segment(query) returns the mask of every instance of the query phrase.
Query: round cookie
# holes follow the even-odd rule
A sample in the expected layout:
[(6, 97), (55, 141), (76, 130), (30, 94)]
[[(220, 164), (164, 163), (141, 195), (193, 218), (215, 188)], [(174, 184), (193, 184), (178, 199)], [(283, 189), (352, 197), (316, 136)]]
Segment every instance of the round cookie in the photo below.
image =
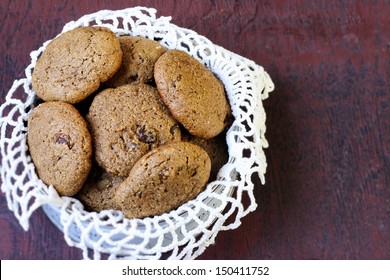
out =
[(109, 87), (116, 87), (124, 84), (133, 83), (147, 83), (153, 80), (154, 65), (159, 57), (167, 50), (160, 43), (140, 36), (120, 36), (119, 40), (123, 54), (121, 66), (114, 76), (105, 83)]
[(227, 163), (229, 158), (228, 151), (228, 147), (226, 141), (226, 133), (223, 132), (213, 138), (209, 139), (203, 139), (192, 135), (188, 133), (182, 133), (182, 141), (190, 142), (199, 146), (207, 152), (209, 156), (211, 161), (211, 165), (210, 180), (216, 180), (218, 175), (219, 170), (221, 169), (223, 165)]
[(32, 110), (28, 120), (28, 144), (30, 153), (38, 175), (42, 181), (49, 185), (53, 185), (60, 195), (71, 196), (77, 193), (83, 185), (91, 168), (92, 149), (91, 138), (85, 121), (76, 109), (71, 105), (62, 101), (44, 102)]
[(83, 204), (87, 210), (92, 211), (99, 212), (103, 210), (110, 210), (108, 209), (120, 210), (116, 203), (116, 201), (114, 198), (115, 192), (118, 186), (124, 181), (123, 177), (116, 176), (109, 173), (105, 171), (98, 167), (95, 167), (88, 178), (81, 190), (77, 193), (76, 198), (80, 200)]
[(210, 160), (206, 152), (198, 146), (187, 142), (177, 142), (162, 146), (149, 152), (138, 161), (132, 169), (128, 177), (117, 189), (115, 197), (126, 217), (131, 218), (141, 218), (149, 216), (160, 215), (176, 208), (182, 204), (196, 197), (203, 189), (209, 178), (211, 165)]
[(49, 43), (36, 64), (32, 77), (32, 85), (36, 95), (46, 101), (63, 101), (74, 104), (79, 102), (84, 99), (99, 88), (100, 84), (113, 76), (120, 67), (122, 56), (122, 51), (118, 39), (114, 33), (107, 28), (101, 27), (80, 27), (63, 33)]
[(192, 134), (198, 137), (208, 139), (216, 136), (227, 126), (230, 116), (230, 108), (226, 98), (223, 85), (205, 66), (185, 52), (177, 50), (169, 50), (158, 59), (155, 65), (154, 76), (157, 88), (164, 102), (169, 108), (173, 116)]
[(179, 126), (161, 100), (156, 89), (151, 86), (144, 84), (129, 84), (112, 89), (112, 88), (104, 90), (95, 96), (89, 109), (87, 116), (95, 151), (95, 159), (100, 166), (111, 173), (120, 176), (127, 176), (130, 170), (137, 160), (152, 149), (165, 144), (175, 141), (180, 141), (181, 135)]

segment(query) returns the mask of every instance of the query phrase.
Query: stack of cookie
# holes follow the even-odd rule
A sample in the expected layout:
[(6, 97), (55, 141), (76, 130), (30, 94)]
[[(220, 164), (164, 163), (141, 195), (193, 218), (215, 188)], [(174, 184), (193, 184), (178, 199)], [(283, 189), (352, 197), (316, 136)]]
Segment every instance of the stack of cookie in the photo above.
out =
[(47, 185), (53, 185), (60, 195), (77, 197), (89, 211), (101, 211), (107, 209), (122, 210), (127, 218), (141, 218), (166, 213), (198, 195), (210, 180), (216, 179), (218, 171), (228, 158), (224, 132), (231, 119), (231, 111), (225, 95), (223, 84), (202, 64), (185, 52), (177, 50), (168, 50), (157, 42), (143, 37), (125, 36), (119, 37), (107, 28), (99, 27), (80, 27), (62, 34), (49, 43), (36, 64), (32, 79), (32, 85), (40, 104), (31, 111), (28, 123), (28, 140), (29, 150), (38, 175)]

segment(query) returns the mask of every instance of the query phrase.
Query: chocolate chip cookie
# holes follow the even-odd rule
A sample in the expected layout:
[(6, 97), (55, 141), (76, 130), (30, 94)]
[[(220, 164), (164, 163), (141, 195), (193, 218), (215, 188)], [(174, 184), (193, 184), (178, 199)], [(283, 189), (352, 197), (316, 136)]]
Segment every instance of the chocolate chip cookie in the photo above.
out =
[(36, 95), (46, 101), (63, 101), (74, 104), (80, 102), (99, 88), (100, 84), (113, 76), (119, 68), (122, 60), (122, 51), (118, 39), (115, 34), (107, 28), (101, 27), (80, 27), (63, 33), (49, 43), (36, 64), (32, 78), (32, 85)]
[(196, 145), (186, 142), (177, 142), (162, 146), (151, 151), (142, 157), (133, 167), (128, 177), (117, 189), (115, 197), (126, 217), (131, 218), (139, 218), (167, 213), (184, 203), (196, 197), (203, 189), (209, 178), (211, 165), (209, 157), (203, 149)]
[(178, 124), (173, 118), (167, 108), (161, 100), (157, 91), (154, 87), (144, 84), (130, 84), (111, 89), (107, 89), (97, 94), (93, 100), (86, 118), (88, 122), (93, 141), (96, 161), (104, 169), (113, 174), (120, 176), (127, 176), (130, 170), (137, 160), (152, 149), (171, 142), (180, 141), (181, 137), (180, 129)]
[(109, 87), (116, 87), (124, 84), (133, 83), (150, 83), (153, 79), (153, 72), (155, 63), (157, 60), (167, 50), (160, 43), (140, 36), (120, 36), (119, 40), (123, 54), (121, 66), (114, 76), (105, 83)]
[(228, 151), (228, 147), (226, 141), (226, 134), (224, 131), (215, 137), (210, 139), (203, 139), (192, 135), (183, 131), (182, 136), (182, 141), (190, 142), (199, 146), (207, 152), (209, 156), (211, 161), (211, 165), (210, 180), (216, 180), (218, 175), (219, 170), (221, 169), (223, 165), (227, 163), (229, 158)]
[(119, 209), (114, 198), (115, 192), (118, 186), (123, 182), (125, 178), (113, 175), (100, 168), (96, 165), (91, 172), (87, 180), (81, 190), (77, 193), (76, 198), (80, 200), (83, 204), (87, 210), (92, 211), (99, 212), (103, 210), (108, 210), (110, 209), (119, 210)]
[(91, 168), (92, 148), (90, 133), (87, 128), (87, 124), (77, 110), (70, 104), (58, 100), (53, 102), (46, 102), (41, 104), (32, 110), (28, 120), (28, 144), (31, 157), (36, 168), (37, 173), (41, 180), (48, 185), (53, 185), (60, 195), (71, 196), (75, 194), (79, 191), (86, 179)]
[(230, 108), (225, 93), (223, 85), (213, 74), (213, 73), (202, 64), (184, 51), (174, 50), (169, 50), (158, 59), (155, 65), (154, 76), (157, 88), (164, 102), (169, 108), (173, 116), (192, 134), (198, 137), (208, 139), (214, 137), (223, 131), (228, 124), (230, 119)]

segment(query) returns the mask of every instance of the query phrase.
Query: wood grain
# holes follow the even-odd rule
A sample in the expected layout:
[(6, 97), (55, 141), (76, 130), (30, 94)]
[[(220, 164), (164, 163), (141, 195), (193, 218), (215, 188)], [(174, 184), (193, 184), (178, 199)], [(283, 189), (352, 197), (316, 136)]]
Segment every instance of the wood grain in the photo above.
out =
[[(60, 32), (64, 24), (85, 14), (104, 9), (118, 9), (139, 5), (157, 8), (159, 16), (172, 16), (172, 22), (180, 26), (192, 29), (217, 44), (255, 61), (267, 69), (277, 88), (264, 103), (267, 114), (267, 138), (271, 146), (266, 150), (268, 165), (264, 187), (257, 179), (255, 193), (258, 205), (257, 210), (244, 218), (239, 229), (220, 233), (215, 242), (198, 259), (390, 259), (390, 17), (390, 1), (148, 1), (28, 1), (22, 5), (16, 1), (1, 0), (0, 51), (0, 103), (4, 102), (6, 94), (14, 79), (22, 77), (29, 62), (29, 53)], [(5, 195), (0, 194), (0, 259), (80, 259), (82, 254), (78, 249), (68, 247), (62, 235), (40, 210), (33, 214), (29, 232), (24, 232), (6, 205)]]

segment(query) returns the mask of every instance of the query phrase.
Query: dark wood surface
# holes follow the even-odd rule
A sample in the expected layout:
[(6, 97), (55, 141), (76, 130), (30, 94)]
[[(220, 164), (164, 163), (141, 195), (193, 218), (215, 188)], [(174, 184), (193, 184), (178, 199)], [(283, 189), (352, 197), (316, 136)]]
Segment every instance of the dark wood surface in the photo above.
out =
[[(276, 89), (264, 103), (267, 114), (267, 138), (270, 144), (266, 152), (268, 163), (265, 186), (257, 185), (255, 191), (258, 208), (242, 220), (242, 224), (238, 229), (220, 233), (213, 244), (198, 259), (390, 259), (390, 1), (174, 1), (18, 1), (0, 0), (0, 103), (4, 102), (6, 94), (14, 79), (23, 77), (25, 68), (30, 62), (29, 53), (60, 32), (64, 24), (83, 15), (103, 9), (119, 9), (139, 5), (157, 8), (159, 16), (172, 16), (172, 22), (180, 26), (192, 29), (217, 44), (248, 58), (265, 67), (275, 83)], [(0, 193), (0, 259), (80, 259), (82, 254), (78, 249), (68, 247), (61, 234), (40, 209), (33, 214), (29, 231), (25, 233), (5, 204), (5, 195)]]

